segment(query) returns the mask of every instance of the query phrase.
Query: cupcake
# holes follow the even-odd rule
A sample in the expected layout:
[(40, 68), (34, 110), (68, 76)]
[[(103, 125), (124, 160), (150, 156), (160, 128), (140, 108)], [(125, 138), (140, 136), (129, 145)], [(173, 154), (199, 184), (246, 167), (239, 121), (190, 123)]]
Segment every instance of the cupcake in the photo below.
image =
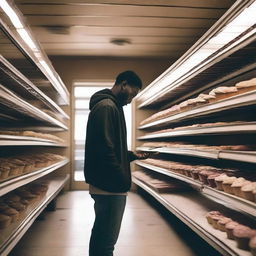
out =
[(249, 246), (251, 252), (253, 256), (256, 256), (256, 235), (254, 236), (250, 239)]
[(225, 174), (222, 174), (220, 175), (215, 178), (215, 182), (218, 190), (224, 191), (223, 190), (222, 184), (225, 179), (229, 177)]
[(213, 217), (216, 216), (224, 216), (218, 211), (211, 211), (206, 214), (206, 218), (209, 224), (213, 225)]
[(199, 172), (201, 171), (196, 169), (192, 171), (191, 174), (193, 179), (198, 180), (199, 180)]
[(249, 183), (248, 183), (242, 186), (241, 189), (241, 194), (243, 198), (254, 202), (254, 196), (253, 191), (256, 187), (254, 186), (256, 186), (256, 182), (251, 182)]
[(0, 229), (3, 229), (10, 225), (11, 221), (11, 218), (9, 216), (2, 214), (0, 214)]
[(232, 190), (231, 186), (233, 183), (234, 182), (235, 182), (237, 178), (233, 176), (234, 177), (228, 177), (224, 179), (222, 183), (222, 187), (224, 191), (225, 192), (231, 194), (233, 194), (233, 190)]
[(245, 184), (249, 182), (250, 181), (248, 181), (244, 178), (242, 177), (237, 178), (234, 182), (233, 182), (231, 186), (232, 192), (234, 195), (241, 197), (242, 196), (241, 193), (241, 187)]
[(233, 233), (234, 228), (239, 225), (239, 223), (234, 221), (232, 221), (228, 222), (225, 226), (225, 229), (227, 234), (227, 238), (230, 239), (234, 240), (235, 239)]
[(230, 218), (225, 217), (221, 218), (217, 223), (217, 226), (220, 231), (226, 232), (225, 224), (226, 225), (228, 223), (232, 221), (232, 219)]
[(10, 217), (11, 218), (11, 222), (16, 222), (18, 220), (19, 216), (19, 212), (13, 208), (9, 207), (7, 208), (6, 209), (1, 211), (1, 213), (6, 215)]
[(256, 235), (256, 230), (254, 230), (246, 226), (242, 225), (239, 225), (234, 228), (233, 233), (235, 239), (237, 243), (238, 248), (245, 250), (249, 250), (249, 242), (252, 237)]
[(215, 180), (215, 178), (221, 175), (220, 173), (214, 173), (216, 174), (212, 174), (207, 177), (208, 184), (213, 188), (215, 188), (217, 186)]

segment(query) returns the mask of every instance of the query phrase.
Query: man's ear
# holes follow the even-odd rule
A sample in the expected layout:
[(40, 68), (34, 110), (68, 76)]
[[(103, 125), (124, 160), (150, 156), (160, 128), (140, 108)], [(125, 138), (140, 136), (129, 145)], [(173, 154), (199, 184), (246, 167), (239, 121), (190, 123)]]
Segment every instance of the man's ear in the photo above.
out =
[(122, 90), (126, 87), (127, 83), (126, 79), (125, 81), (122, 81), (121, 84), (121, 90)]

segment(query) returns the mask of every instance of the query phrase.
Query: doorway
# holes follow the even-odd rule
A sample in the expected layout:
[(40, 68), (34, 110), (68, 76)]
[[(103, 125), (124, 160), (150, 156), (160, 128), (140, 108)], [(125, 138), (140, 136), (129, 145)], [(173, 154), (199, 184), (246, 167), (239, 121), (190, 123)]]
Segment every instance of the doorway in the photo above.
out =
[[(114, 81), (109, 82), (78, 82), (74, 83), (73, 88), (73, 141), (72, 145), (73, 159), (72, 184), (72, 189), (78, 190), (79, 189), (88, 189), (88, 184), (85, 183), (83, 170), (84, 162), (84, 153), (86, 133), (87, 122), (89, 113), (89, 105), (90, 97), (96, 92), (103, 89), (108, 88), (110, 89), (113, 85)], [(127, 141), (128, 147), (130, 150), (132, 141), (131, 134), (131, 105), (123, 107), (125, 116), (127, 128)]]

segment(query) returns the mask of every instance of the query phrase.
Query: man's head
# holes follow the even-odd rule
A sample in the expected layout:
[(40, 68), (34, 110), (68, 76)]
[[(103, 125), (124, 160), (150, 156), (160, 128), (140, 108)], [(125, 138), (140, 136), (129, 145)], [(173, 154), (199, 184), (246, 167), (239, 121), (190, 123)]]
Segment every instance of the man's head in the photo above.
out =
[(113, 92), (117, 97), (121, 105), (126, 105), (130, 103), (131, 103), (132, 99), (137, 95), (139, 91), (142, 87), (142, 82), (138, 75), (135, 72), (131, 71), (127, 71), (120, 73), (117, 77), (113, 88), (112, 89)]

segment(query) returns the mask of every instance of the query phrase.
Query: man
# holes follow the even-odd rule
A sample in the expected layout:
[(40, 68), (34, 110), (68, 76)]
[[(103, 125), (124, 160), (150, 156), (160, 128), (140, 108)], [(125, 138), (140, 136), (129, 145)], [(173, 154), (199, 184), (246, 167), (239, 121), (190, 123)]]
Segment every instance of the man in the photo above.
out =
[(89, 249), (89, 256), (112, 256), (119, 233), (126, 202), (126, 195), (131, 186), (131, 181), (130, 162), (136, 159), (145, 159), (148, 154), (138, 153), (134, 153), (127, 150), (127, 144), (126, 125), (122, 106), (129, 104), (138, 93), (142, 86), (141, 79), (132, 71), (126, 71), (119, 74), (112, 89), (105, 89), (96, 93), (91, 97), (90, 104), (90, 112), (87, 125), (87, 129), (85, 151), (85, 163), (84, 170), (86, 182), (89, 183), (89, 192), (94, 200), (95, 220), (91, 235)]

